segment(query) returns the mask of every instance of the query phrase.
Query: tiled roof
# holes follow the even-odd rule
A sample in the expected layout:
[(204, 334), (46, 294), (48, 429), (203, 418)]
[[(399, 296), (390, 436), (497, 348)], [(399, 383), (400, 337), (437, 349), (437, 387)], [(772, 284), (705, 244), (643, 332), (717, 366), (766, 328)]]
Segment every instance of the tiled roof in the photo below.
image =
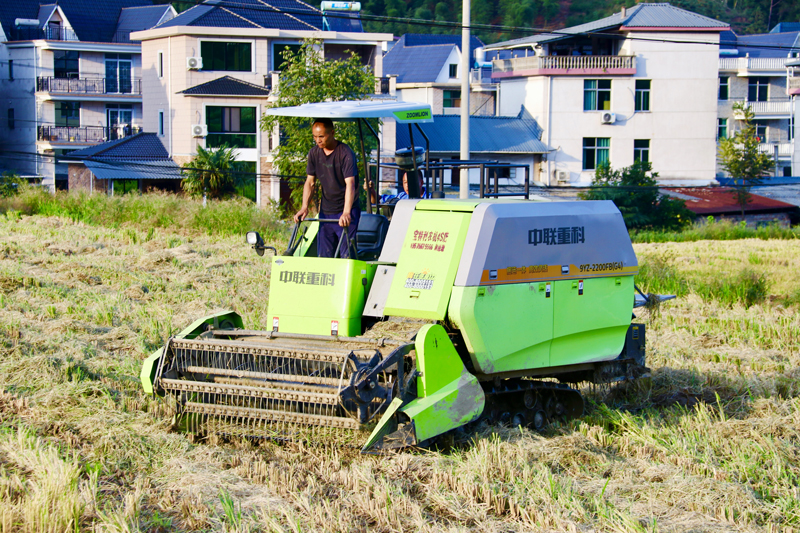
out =
[(777, 24), (769, 33), (778, 33), (793, 32), (800, 31), (800, 22), (783, 22)]
[(800, 31), (793, 31), (784, 33), (773, 33), (746, 35), (739, 36), (730, 31), (735, 41), (731, 43), (730, 34), (725, 33), (725, 48), (734, 49), (738, 50), (736, 56), (741, 57), (748, 55), (751, 57), (764, 57), (787, 58), (790, 53), (795, 53), (800, 52)]
[(143, 132), (132, 136), (108, 142), (71, 152), (65, 159), (87, 159), (139, 161), (172, 161), (167, 151), (159, 139), (156, 133)]
[(158, 5), (156, 6), (147, 6), (123, 8), (121, 12), (116, 30), (116, 35), (124, 34), (128, 34), (133, 31), (138, 31), (148, 29), (157, 25), (165, 16), (167, 20), (171, 19), (174, 12), (170, 5)]
[[(661, 188), (664, 193), (674, 197), (684, 199), (689, 210), (699, 215), (709, 215), (741, 212), (741, 208), (738, 204), (731, 188), (722, 187), (706, 188), (670, 188)], [(745, 208), (745, 212), (771, 212), (793, 210), (797, 207), (788, 203), (758, 195), (751, 194), (751, 201)]]
[[(122, 8), (141, 6), (149, 6), (153, 4), (152, 0), (59, 0), (58, 5), (62, 9), (70, 24), (81, 41), (98, 42), (112, 42)], [(1, 0), (0, 5), (0, 22), (7, 35), (14, 26), (16, 18), (39, 19), (41, 0)]]
[(234, 3), (227, 2), (223, 3), (218, 0), (206, 0), (206, 1), (183, 12), (159, 27), (183, 26), (206, 27), (259, 28), (271, 28), (287, 30), (322, 30), (322, 11), (300, 0), (238, 0)]
[[(384, 57), (383, 71), (386, 75), (393, 74), (398, 76), (397, 83), (422, 83), (435, 81), (449, 55), (455, 46), (459, 51), (461, 47), (461, 35), (404, 34)], [(471, 64), (474, 60), (474, 54), (475, 48), (483, 46), (483, 42), (476, 37), (471, 37), (470, 44)]]
[(95, 176), (99, 179), (110, 180), (126, 180), (137, 179), (141, 180), (150, 179), (182, 179), (180, 167), (173, 160), (165, 161), (122, 161), (100, 160), (85, 161), (86, 167), (90, 169)]
[(555, 32), (539, 34), (528, 37), (491, 44), (485, 49), (490, 50), (513, 48), (569, 38), (577, 34), (598, 32), (623, 27), (648, 29), (673, 28), (724, 30), (729, 29), (729, 24), (685, 10), (675, 7), (668, 3), (654, 3), (648, 4), (642, 3), (627, 9), (624, 16), (619, 12), (607, 17), (583, 24), (559, 30)]
[[(534, 119), (522, 113), (516, 117), (484, 116), (470, 116), (469, 121), (470, 153), (497, 153), (520, 154), (545, 153), (551, 151), (541, 140), (542, 129)], [(432, 123), (419, 124), (431, 142), (430, 151), (437, 153), (460, 153), (460, 115), (435, 115)], [(396, 149), (409, 147), (411, 143), (407, 127), (398, 125), (396, 132)], [(420, 146), (424, 142), (415, 136), (415, 143)]]
[(451, 44), (443, 44), (439, 45), (430, 45), (422, 47), (401, 47), (396, 45), (384, 56), (383, 65), (383, 71), (385, 75), (397, 75), (397, 83), (417, 83), (434, 82), (439, 74), (455, 46)]
[(270, 96), (270, 91), (263, 87), (234, 78), (230, 76), (225, 76), (181, 91), (178, 93), (193, 96), (214, 96), (265, 97)]
[(347, 32), (363, 32), (363, 27), (359, 13), (349, 12), (327, 12), (325, 16), (330, 31)]

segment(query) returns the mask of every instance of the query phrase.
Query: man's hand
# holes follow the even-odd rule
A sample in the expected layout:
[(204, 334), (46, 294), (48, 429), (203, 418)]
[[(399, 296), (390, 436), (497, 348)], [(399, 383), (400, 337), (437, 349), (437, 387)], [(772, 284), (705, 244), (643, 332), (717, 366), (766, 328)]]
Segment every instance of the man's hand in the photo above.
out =
[(345, 228), (349, 226), (351, 222), (351, 216), (349, 212), (345, 212), (340, 216), (339, 221), (339, 226), (340, 226)]
[[(309, 208), (305, 207), (299, 210), (294, 216), (294, 222), (298, 222), (305, 219), (305, 218), (308, 214), (308, 209)], [(341, 225), (341, 220), (340, 223)]]

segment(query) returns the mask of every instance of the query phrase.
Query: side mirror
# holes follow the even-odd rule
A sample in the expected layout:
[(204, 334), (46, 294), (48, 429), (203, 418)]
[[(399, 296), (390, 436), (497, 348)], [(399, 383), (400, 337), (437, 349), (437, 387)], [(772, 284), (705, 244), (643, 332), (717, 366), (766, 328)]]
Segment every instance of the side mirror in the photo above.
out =
[(256, 252), (259, 256), (263, 256), (266, 249), (272, 250), (273, 254), (277, 256), (277, 252), (275, 248), (270, 246), (265, 246), (264, 242), (262, 238), (258, 232), (252, 231), (246, 233), (246, 242), (251, 245)]

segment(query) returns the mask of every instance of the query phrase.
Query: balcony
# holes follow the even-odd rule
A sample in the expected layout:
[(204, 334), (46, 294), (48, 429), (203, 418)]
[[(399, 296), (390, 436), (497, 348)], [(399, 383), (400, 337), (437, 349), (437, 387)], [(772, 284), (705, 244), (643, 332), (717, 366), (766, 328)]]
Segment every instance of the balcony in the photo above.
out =
[(794, 147), (792, 142), (781, 142), (777, 143), (761, 143), (757, 146), (759, 152), (768, 154), (774, 157), (775, 155), (775, 149), (777, 145), (779, 159), (787, 159), (792, 157)]
[[(767, 101), (741, 101), (744, 105), (749, 106), (756, 119), (789, 119), (792, 114), (792, 103), (790, 99), (786, 98), (784, 99), (771, 99)], [(740, 113), (734, 113), (734, 118), (741, 120), (745, 117)]]
[(472, 69), (470, 72), (470, 81), (469, 79), (471, 85), (491, 85), (494, 83), (492, 79), (492, 69), (483, 67), (484, 68)]
[(634, 75), (636, 71), (636, 56), (532, 56), (508, 59), (492, 60), (492, 79), (502, 78), (532, 76), (567, 75), (581, 76), (590, 75)]
[(71, 28), (55, 27), (40, 28), (36, 26), (25, 26), (21, 27), (15, 27), (10, 29), (9, 41), (40, 40), (67, 41), (79, 41), (78, 37)]
[(774, 75), (785, 75), (786, 69), (785, 63), (790, 58), (759, 58), (744, 57), (740, 58), (719, 58), (719, 70), (729, 72), (737, 72), (737, 76), (749, 76), (755, 74), (761, 74), (774, 73)]
[(123, 125), (110, 127), (94, 126), (75, 127), (63, 126), (38, 126), (37, 139), (40, 141), (50, 142), (52, 144), (67, 144), (71, 143), (94, 144), (119, 139), (140, 133), (143, 129), (139, 126)]
[(72, 78), (38, 77), (36, 87), (37, 92), (57, 93), (62, 94), (93, 95), (141, 95), (141, 79), (136, 78), (127, 80), (104, 78)]
[(790, 95), (800, 95), (800, 77), (791, 77), (787, 79), (788, 83), (787, 84), (787, 93)]

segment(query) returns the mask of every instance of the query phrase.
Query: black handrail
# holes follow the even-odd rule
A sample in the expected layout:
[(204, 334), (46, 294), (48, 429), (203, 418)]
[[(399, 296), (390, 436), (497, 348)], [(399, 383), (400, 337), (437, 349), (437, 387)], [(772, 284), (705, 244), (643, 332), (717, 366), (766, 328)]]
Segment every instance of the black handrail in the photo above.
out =
[[(339, 219), (306, 218), (296, 222), (295, 226), (286, 251), (284, 254), (288, 256), (293, 255), (305, 234), (308, 228), (305, 228), (298, 239), (297, 236), (300, 225), (304, 222), (335, 223), (339, 224)], [(343, 228), (334, 256), (334, 258), (339, 258), (342, 242), (346, 240), (347, 248), (351, 259), (357, 259), (357, 250), (350, 238), (347, 228)]]

